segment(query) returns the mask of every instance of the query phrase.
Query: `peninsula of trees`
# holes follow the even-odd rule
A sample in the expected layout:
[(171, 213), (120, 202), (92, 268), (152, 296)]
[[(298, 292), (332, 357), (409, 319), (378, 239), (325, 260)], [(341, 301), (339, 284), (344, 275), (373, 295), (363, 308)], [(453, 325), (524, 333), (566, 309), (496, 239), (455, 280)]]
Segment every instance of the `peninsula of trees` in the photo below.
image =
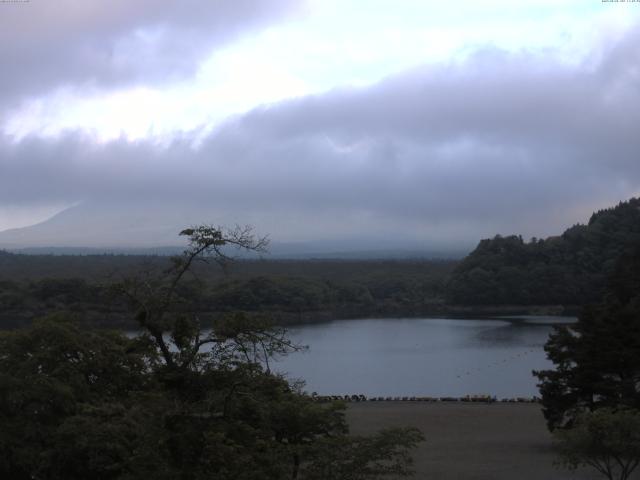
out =
[(497, 236), (492, 239), (482, 240), (474, 251), (467, 256), (453, 271), (446, 285), (447, 299), (454, 304), (477, 305), (502, 305), (506, 304), (529, 305), (584, 305), (600, 298), (604, 291), (606, 281), (621, 255), (634, 245), (640, 244), (640, 198), (634, 198), (615, 207), (601, 210), (593, 214), (586, 225), (575, 225), (565, 231), (562, 235), (540, 239), (533, 238), (527, 242), (520, 236)]

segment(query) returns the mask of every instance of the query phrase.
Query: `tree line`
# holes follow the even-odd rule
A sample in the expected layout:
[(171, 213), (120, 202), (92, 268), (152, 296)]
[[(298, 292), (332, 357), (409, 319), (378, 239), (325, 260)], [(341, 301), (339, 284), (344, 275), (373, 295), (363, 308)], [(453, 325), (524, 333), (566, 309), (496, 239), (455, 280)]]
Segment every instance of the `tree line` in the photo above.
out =
[(593, 213), (587, 225), (576, 225), (568, 229), (560, 236), (525, 241), (521, 236), (499, 236), (481, 241), (476, 248), (454, 269), (446, 285), (447, 302), (474, 305), (494, 305), (507, 304), (530, 305), (585, 305), (601, 297), (605, 290), (606, 280), (612, 273), (617, 261), (630, 246), (640, 243), (640, 199), (633, 198), (614, 207)]
[[(221, 314), (242, 310), (250, 314), (268, 314), (282, 324), (371, 315), (415, 315), (437, 311), (444, 305), (444, 285), (448, 274), (455, 265), (454, 261), (401, 260), (394, 261), (234, 261), (234, 267), (225, 275), (210, 265), (195, 265), (192, 272), (180, 283), (180, 290), (202, 311)], [(5, 263), (10, 263), (16, 268), (23, 263), (34, 270), (41, 260), (45, 265), (42, 270), (55, 276), (36, 275), (32, 278), (11, 278), (5, 269), (0, 278), (0, 325), (5, 328), (28, 325), (32, 319), (52, 311), (82, 312), (84, 321), (92, 325), (107, 327), (135, 328), (124, 301), (110, 288), (115, 280), (149, 271), (158, 272), (171, 266), (167, 257), (135, 257), (136, 268), (129, 264), (133, 259), (107, 256), (113, 260), (111, 273), (106, 274), (108, 262), (101, 256), (81, 259), (68, 271), (56, 268), (62, 257), (42, 256), (39, 260), (31, 256), (4, 253)], [(103, 275), (92, 279), (85, 274), (101, 271)]]

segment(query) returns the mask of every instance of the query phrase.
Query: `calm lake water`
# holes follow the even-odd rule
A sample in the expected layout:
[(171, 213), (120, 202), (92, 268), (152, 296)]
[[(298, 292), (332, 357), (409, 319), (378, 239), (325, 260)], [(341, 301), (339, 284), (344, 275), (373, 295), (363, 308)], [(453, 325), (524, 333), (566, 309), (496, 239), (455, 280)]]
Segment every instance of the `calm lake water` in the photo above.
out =
[(295, 353), (278, 361), (272, 368), (287, 375), (291, 379), (300, 378), (306, 380), (306, 391), (322, 394), (363, 394), (369, 396), (459, 396), (470, 394), (487, 394), (499, 397), (528, 396), (538, 395), (536, 380), (531, 374), (532, 370), (549, 368), (552, 364), (546, 359), (543, 347), (554, 324), (572, 322), (568, 317), (520, 317), (495, 319), (375, 319), (343, 320), (294, 328), (290, 329), (290, 337), (299, 343), (310, 346), (307, 351)]

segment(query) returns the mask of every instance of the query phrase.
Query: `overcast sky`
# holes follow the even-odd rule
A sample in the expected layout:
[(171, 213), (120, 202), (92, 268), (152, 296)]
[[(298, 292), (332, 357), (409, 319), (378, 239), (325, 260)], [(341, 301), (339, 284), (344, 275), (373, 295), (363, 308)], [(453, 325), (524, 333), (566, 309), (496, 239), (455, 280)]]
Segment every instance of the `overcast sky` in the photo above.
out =
[(385, 248), (397, 245), (468, 245), (495, 233), (543, 236), (560, 233), (566, 226), (587, 220), (591, 211), (640, 194), (640, 3), (612, 3), (599, 0), (459, 0), (455, 2), (416, 0), (180, 0), (93, 1), (79, 0), (34, 0), (0, 5), (0, 230), (35, 224), (74, 204), (108, 217), (106, 210), (124, 217), (135, 208), (154, 220), (173, 207), (172, 218), (197, 218), (210, 223), (250, 223), (276, 241), (370, 239)]

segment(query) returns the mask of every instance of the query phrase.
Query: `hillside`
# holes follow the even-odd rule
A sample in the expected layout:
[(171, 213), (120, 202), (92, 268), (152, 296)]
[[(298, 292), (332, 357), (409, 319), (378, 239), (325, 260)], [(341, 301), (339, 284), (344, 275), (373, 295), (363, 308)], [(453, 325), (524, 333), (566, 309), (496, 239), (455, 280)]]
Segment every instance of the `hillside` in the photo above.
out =
[[(69, 255), (123, 254), (150, 255), (180, 254), (184, 246), (183, 239), (177, 233), (190, 225), (207, 224), (232, 226), (237, 223), (252, 225), (257, 233), (270, 235), (269, 258), (303, 259), (308, 258), (367, 260), (372, 259), (406, 259), (423, 258), (456, 259), (464, 256), (470, 251), (473, 244), (469, 242), (452, 243), (433, 240), (426, 242), (420, 239), (399, 237), (388, 238), (359, 234), (343, 237), (339, 233), (321, 236), (292, 234), (260, 218), (234, 218), (223, 212), (213, 210), (207, 205), (195, 205), (168, 200), (161, 202), (84, 202), (68, 208), (42, 222), (25, 227), (0, 231), (0, 248), (17, 253)], [(241, 256), (255, 259), (256, 255), (237, 253)]]
[(640, 198), (633, 198), (614, 207), (601, 210), (593, 214), (586, 225), (578, 224), (568, 229), (560, 236), (525, 241), (521, 236), (498, 236), (480, 241), (477, 247), (454, 270), (447, 284), (447, 294), (449, 302), (465, 305), (549, 305), (553, 304), (572, 305), (582, 305), (600, 297), (607, 277), (613, 270), (616, 260), (632, 246), (640, 244)]

